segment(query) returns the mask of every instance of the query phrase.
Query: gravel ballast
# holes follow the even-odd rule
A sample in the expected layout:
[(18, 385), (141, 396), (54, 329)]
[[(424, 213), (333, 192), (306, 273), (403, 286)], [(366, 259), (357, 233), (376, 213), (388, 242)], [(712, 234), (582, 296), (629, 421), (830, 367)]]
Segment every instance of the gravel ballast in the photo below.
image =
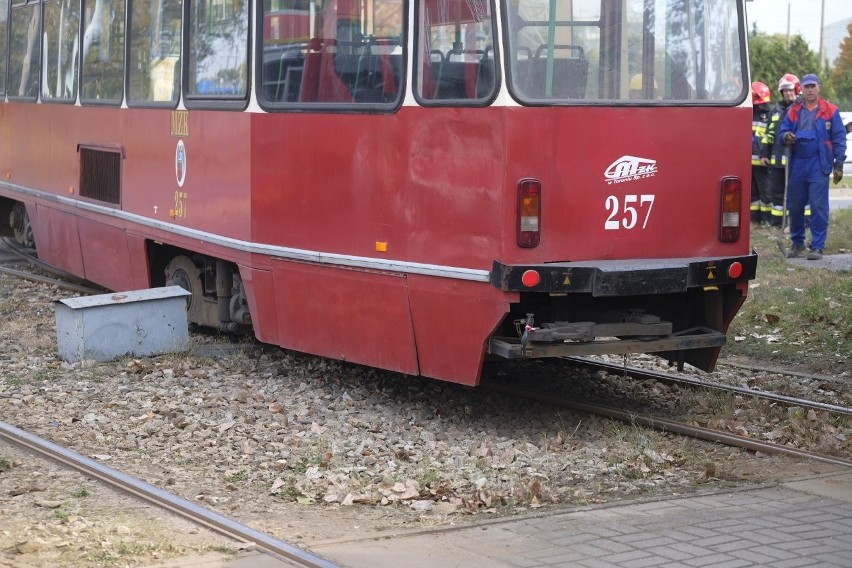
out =
[[(345, 538), (362, 538), (425, 527), (474, 522), (478, 519), (657, 495), (678, 495), (776, 479), (776, 472), (807, 474), (822, 470), (819, 464), (750, 454), (737, 449), (690, 440), (594, 416), (582, 415), (484, 390), (401, 375), (210, 335), (192, 334), (190, 353), (113, 361), (66, 363), (56, 356), (53, 302), (70, 294), (49, 286), (0, 276), (0, 419), (273, 535), (300, 545)], [(182, 555), (233, 552), (237, 547), (124, 496), (102, 489), (97, 482), (0, 442), (0, 566), (139, 566)], [(553, 373), (580, 392), (601, 380), (566, 367), (533, 366), (532, 373)], [(672, 389), (657, 389), (662, 406), (678, 404)], [(489, 365), (488, 373), (505, 378), (507, 368)], [(732, 383), (745, 371), (730, 369)]]

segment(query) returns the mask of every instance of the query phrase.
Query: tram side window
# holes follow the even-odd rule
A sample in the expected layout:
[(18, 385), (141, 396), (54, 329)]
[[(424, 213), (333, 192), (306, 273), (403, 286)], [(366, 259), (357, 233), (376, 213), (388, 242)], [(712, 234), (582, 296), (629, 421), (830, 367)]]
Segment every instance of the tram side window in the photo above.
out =
[(205, 97), (233, 97), (244, 98), (247, 94), (248, 69), (247, 64), (248, 43), (249, 5), (248, 0), (197, 0), (190, 3), (189, 42), (187, 95)]
[(494, 96), (497, 83), (496, 53), (494, 47), (494, 9), (490, 0), (418, 0), (417, 60), (415, 64), (415, 95), (424, 103), (445, 103), (449, 101), (482, 104)]
[(8, 28), (9, 0), (0, 0), (0, 97), (6, 93), (6, 64), (7, 60)]
[(182, 11), (182, 0), (158, 0), (150, 2), (133, 2), (130, 18), (128, 82), (128, 105), (144, 105), (156, 103), (174, 104), (178, 100), (180, 76), (180, 54)]
[(264, 0), (262, 32), (263, 56), (260, 78), (260, 99), (268, 107), (304, 106), (317, 104), (393, 106), (400, 100), (405, 81), (403, 64), (405, 39), (403, 28), (404, 4), (402, 0), (374, 0), (368, 3), (349, 0)]
[(53, 99), (74, 101), (77, 93), (77, 75), (79, 40), (79, 0), (51, 0), (44, 2), (43, 56), (45, 63), (42, 67), (41, 95), (43, 100)]
[(38, 82), (40, 49), (38, 40), (41, 11), (40, 3), (25, 5), (12, 5), (9, 68), (9, 78), (8, 93), (10, 97), (28, 98), (35, 99), (38, 93)]
[(94, 0), (84, 2), (83, 57), (81, 97), (84, 101), (120, 103), (123, 93), (124, 72), (125, 20), (125, 0)]

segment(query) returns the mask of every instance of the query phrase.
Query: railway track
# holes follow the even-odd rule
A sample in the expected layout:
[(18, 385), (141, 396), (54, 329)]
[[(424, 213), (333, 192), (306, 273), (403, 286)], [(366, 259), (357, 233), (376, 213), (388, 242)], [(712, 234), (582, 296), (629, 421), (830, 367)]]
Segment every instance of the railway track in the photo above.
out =
[[(42, 457), (49, 458), (74, 470), (97, 479), (111, 488), (120, 490), (238, 542), (252, 544), (262, 551), (283, 560), (287, 566), (318, 568), (334, 568), (338, 566), (323, 558), (233, 520), (96, 461), (4, 422), (0, 422), (0, 439), (24, 448)], [(14, 257), (10, 262), (26, 262), (32, 267), (32, 271), (9, 268), (0, 261), (0, 272), (19, 278), (55, 286), (61, 289), (84, 294), (99, 294), (104, 290), (83, 284), (77, 279), (40, 261), (28, 251), (21, 249), (6, 239), (1, 239), (0, 250), (8, 251)], [(44, 271), (56, 276), (45, 276), (34, 271)]]
[[(576, 411), (598, 415), (667, 432), (671, 432), (698, 439), (720, 443), (753, 451), (815, 460), (845, 467), (852, 467), (852, 459), (820, 453), (709, 428), (664, 417), (641, 413), (594, 402), (584, 401), (539, 390), (496, 382), (483, 383), (482, 387), (512, 396), (526, 398)], [(667, 373), (579, 357), (568, 357), (563, 359), (573, 365), (592, 371), (603, 371), (610, 374), (629, 377), (641, 381), (650, 380), (705, 389), (721, 393), (748, 397), (753, 400), (761, 400), (773, 404), (780, 404), (827, 412), (844, 417), (852, 417), (852, 407), (825, 403), (766, 391), (707, 381), (677, 374)]]
[[(752, 451), (769, 452), (773, 451), (772, 445), (761, 442), (752, 438), (744, 438), (740, 444), (730, 442), (736, 438), (728, 433), (724, 432), (714, 432), (710, 431), (705, 439), (712, 440), (721, 444), (739, 445)], [(631, 424), (646, 424), (650, 426), (660, 426), (662, 430), (669, 432), (676, 432), (678, 431), (673, 421), (665, 422), (666, 419), (641, 416), (635, 412), (621, 411), (623, 416), (620, 418)], [(788, 448), (782, 447), (784, 454), (807, 457), (809, 459), (818, 459), (815, 455), (792, 451)], [(586, 412), (594, 412), (598, 414), (605, 414), (597, 409), (593, 410), (588, 407), (577, 407), (579, 411)], [(618, 366), (617, 368), (606, 372), (622, 375), (625, 374), (623, 367)], [(755, 395), (749, 388), (743, 393), (738, 393), (743, 397), (748, 396), (749, 400)], [(571, 452), (567, 452), (559, 457), (561, 467), (564, 467), (564, 460), (569, 457)], [(375, 418), (374, 423), (382, 424), (386, 424), (387, 416)], [(830, 459), (828, 460), (820, 460), (832, 463), (841, 463), (845, 468), (849, 465), (844, 461), (838, 462)], [(662, 380), (661, 376), (654, 376), (654, 380)], [(512, 396), (517, 397), (524, 396), (513, 392)], [(472, 415), (482, 414), (483, 412), (473, 411)], [(430, 431), (434, 428), (434, 423), (430, 421)], [(546, 399), (541, 399), (548, 403), (552, 402), (549, 397)], [(187, 493), (186, 496), (190, 497), (196, 493)], [(540, 427), (536, 432), (543, 431)], [(691, 427), (692, 430), (699, 430), (694, 427)], [(471, 403), (476, 405), (476, 400)], [(392, 414), (398, 415), (399, 411)], [(357, 451), (355, 455), (361, 455)], [(702, 383), (701, 387), (707, 386)], [(534, 403), (530, 408), (535, 407)], [(81, 450), (88, 453), (88, 450)], [(615, 417), (614, 413), (609, 413)], [(370, 407), (376, 406), (371, 404)], [(647, 377), (651, 377), (650, 373)]]
[[(19, 278), (35, 282), (49, 284), (58, 288), (86, 295), (105, 293), (104, 289), (87, 284), (68, 273), (55, 268), (39, 260), (31, 250), (21, 248), (9, 239), (4, 237), (0, 241), (0, 251), (7, 251), (11, 256), (11, 262), (27, 262), (35, 270), (20, 270), (3, 266), (4, 262), (0, 262), (0, 272)], [(41, 272), (45, 272), (54, 276), (36, 273), (36, 269)]]
[(660, 417), (640, 414), (603, 405), (558, 398), (529, 389), (519, 388), (501, 384), (490, 384), (485, 387), (505, 394), (535, 400), (573, 410), (602, 416), (667, 432), (671, 432), (703, 440), (721, 443), (758, 452), (781, 454), (795, 457), (811, 459), (823, 462), (852, 468), (852, 460), (817, 453), (736, 435), (721, 431), (701, 427)]
[[(571, 357), (566, 360), (577, 365), (594, 370), (601, 370), (609, 373), (627, 376), (640, 380), (655, 380), (672, 384), (677, 383), (728, 393), (739, 394), (760, 399), (777, 402), (852, 416), (852, 407), (838, 405), (805, 399), (762, 390), (711, 382), (678, 374), (660, 372), (631, 366), (614, 364), (581, 357)], [(825, 381), (827, 377), (820, 377), (812, 375), (808, 377)], [(749, 370), (763, 370), (751, 368)]]
[(0, 422), (0, 438), (25, 448), (41, 456), (54, 460), (79, 472), (95, 478), (113, 488), (121, 490), (163, 509), (239, 542), (254, 544), (259, 549), (285, 560), (289, 566), (313, 568), (336, 568), (337, 565), (321, 557), (247, 526), (112, 468), (4, 422)]

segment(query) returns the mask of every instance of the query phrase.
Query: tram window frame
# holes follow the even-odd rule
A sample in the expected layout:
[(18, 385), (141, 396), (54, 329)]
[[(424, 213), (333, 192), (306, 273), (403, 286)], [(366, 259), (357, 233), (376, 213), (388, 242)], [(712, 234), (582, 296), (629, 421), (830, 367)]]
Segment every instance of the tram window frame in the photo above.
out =
[[(300, 42), (281, 42), (279, 65), (283, 70), (284, 62), (291, 57), (301, 59), (301, 66), (293, 65), (293, 69), (298, 75), (297, 94), (301, 97), (304, 88), (302, 76), (308, 57), (321, 58), (332, 56), (316, 64), (319, 84), (325, 77), (344, 84), (343, 78), (333, 78), (337, 73), (349, 73), (348, 79), (353, 79), (354, 95), (346, 83), (340, 92), (349, 94), (350, 100), (336, 102), (330, 101), (274, 101), (266, 94), (264, 69), (265, 33), (267, 14), (297, 15), (296, 9), (307, 13), (308, 0), (281, 0), (277, 9), (273, 10), (270, 0), (258, 3), (258, 16), (255, 25), (255, 60), (256, 70), (254, 84), (258, 105), (267, 112), (366, 113), (392, 114), (398, 111), (404, 102), (407, 83), (408, 45), (408, 22), (409, 0), (385, 0), (399, 5), (392, 13), (396, 19), (391, 23), (399, 33), (378, 36), (373, 33), (377, 29), (376, 14), (357, 14), (360, 19), (347, 18), (335, 14), (334, 37), (314, 36), (315, 30), (307, 29), (308, 36)], [(378, 87), (392, 83), (395, 88), (393, 99), (378, 101), (368, 99), (376, 96), (384, 98), (386, 92)], [(361, 72), (375, 80), (369, 89), (361, 88)], [(317, 0), (323, 8), (336, 4), (336, 0)], [(309, 22), (322, 21), (322, 13), (313, 12)], [(298, 34), (298, 20), (290, 23), (290, 31)], [(276, 86), (281, 84), (281, 68)], [(358, 101), (359, 92), (367, 98)], [(361, 56), (367, 64), (361, 68)], [(354, 75), (350, 64), (355, 60)], [(374, 9), (379, 2), (369, 3)], [(282, 10), (281, 5), (291, 6)], [(289, 89), (285, 86), (285, 97)], [(317, 92), (311, 96), (322, 96)], [(347, 21), (350, 25), (340, 25)], [(335, 72), (329, 75), (329, 69)]]
[[(185, 34), (183, 46), (185, 55), (183, 64), (182, 83), (183, 102), (187, 109), (240, 110), (247, 108), (251, 93), (253, 70), (250, 47), (254, 39), (254, 28), (252, 16), (251, 0), (243, 0), (245, 18), (245, 26), (242, 30), (245, 34), (245, 39), (243, 45), (243, 65), (246, 73), (242, 79), (243, 93), (237, 94), (217, 93), (195, 93), (190, 87), (191, 81), (196, 81), (197, 73), (193, 73), (194, 65), (198, 63), (195, 58), (196, 54), (194, 43), (196, 31), (193, 8), (201, 3), (196, 1), (184, 2), (188, 5), (184, 16), (185, 22), (184, 26)], [(241, 16), (237, 16), (234, 21), (241, 21)], [(212, 3), (208, 0), (208, 6)]]
[[(431, 42), (427, 51), (422, 44), (424, 37), (421, 28), (428, 25), (424, 20), (426, 0), (418, 0), (415, 10), (413, 71), (412, 86), (414, 98), (421, 106), (430, 107), (485, 107), (491, 105), (497, 97), (502, 86), (502, 57), (497, 32), (499, 28), (496, 21), (496, 13), (499, 8), (493, 0), (483, 0), (489, 7), (491, 14), (490, 19), (469, 23), (481, 23), (490, 20), (491, 34), (491, 45), (483, 50), (477, 47), (473, 49), (465, 48), (462, 42), (454, 42), (452, 48), (445, 55), (442, 49), (433, 50)], [(426, 80), (421, 79), (425, 73), (417, 71), (429, 66), (431, 72), (432, 63), (439, 63), (439, 69), (443, 70), (444, 65), (454, 56), (468, 57), (482, 55), (481, 59), (477, 62), (477, 82), (479, 77), (482, 61), (488, 59), (489, 53), (493, 63), (493, 82), (490, 93), (482, 97), (441, 97), (441, 71), (435, 81), (435, 97), (424, 97), (421, 92)], [(440, 51), (441, 62), (432, 62), (433, 54), (437, 55)], [(424, 61), (424, 55), (430, 59)], [(463, 63), (470, 63), (469, 59)], [(474, 88), (478, 89), (478, 82)]]
[[(41, 43), (42, 15), (42, 1), (30, 2), (23, 0), (13, 0), (10, 7), (9, 18), (8, 57), (7, 94), (9, 101), (37, 101), (40, 89), (41, 73)], [(27, 94), (11, 94), (13, 73), (18, 70), (13, 67), (12, 62), (16, 55), (15, 44), (15, 16), (23, 13), (27, 9), (38, 10), (38, 14), (34, 17), (38, 18), (38, 33), (34, 35), (36, 59), (30, 61), (30, 72), (33, 79), (28, 76), (26, 89)], [(23, 64), (26, 54), (21, 54), (21, 63), (20, 76), (17, 77), (18, 81), (19, 91), (23, 80)]]
[(4, 18), (0, 23), (0, 98), (4, 98), (7, 92), (7, 77), (9, 50), (9, 39), (11, 8), (11, 0), (0, 0), (0, 13)]
[[(180, 100), (182, 67), (183, 63), (182, 42), (186, 2), (182, 0), (163, 0), (156, 22), (160, 25), (152, 24), (150, 15), (143, 12), (152, 8), (153, 3), (145, 2), (135, 2), (131, 0), (128, 4), (127, 25), (128, 32), (125, 36), (126, 61), (131, 63), (125, 66), (125, 98), (127, 106), (131, 108), (176, 108)], [(133, 63), (138, 50), (141, 54), (138, 65)], [(158, 98), (166, 94), (170, 95), (168, 99)], [(149, 16), (146, 20), (139, 16)], [(166, 79), (158, 82), (158, 77)], [(177, 57), (173, 55), (176, 47)]]
[[(82, 0), (81, 11), (81, 30), (82, 40), (80, 61), (81, 69), (79, 75), (78, 97), (81, 105), (92, 106), (120, 106), (124, 100), (126, 91), (127, 61), (127, 44), (126, 40), (127, 26), (127, 16), (128, 0), (113, 0), (123, 5), (124, 10), (121, 18), (115, 18), (111, 20), (121, 27), (114, 31), (110, 28), (110, 34), (115, 33), (119, 34), (121, 45), (115, 48), (115, 55), (120, 55), (121, 59), (120, 63), (121, 73), (112, 73), (118, 77), (108, 77), (112, 81), (121, 86), (117, 98), (103, 98), (87, 96), (86, 87), (95, 82), (87, 80), (91, 75), (87, 75), (87, 70), (92, 71), (92, 66), (88, 65), (88, 54), (85, 50), (85, 42), (87, 27), (86, 19), (88, 15), (87, 11), (90, 5), (96, 5), (94, 0)], [(101, 73), (95, 80), (99, 79), (107, 74)]]
[[(78, 50), (74, 55), (73, 66), (73, 77), (65, 87), (70, 86), (72, 93), (68, 96), (57, 96), (46, 92), (47, 78), (45, 74), (50, 72), (45, 64), (41, 66), (40, 100), (47, 104), (72, 104), (76, 101), (79, 89), (80, 55)], [(80, 12), (82, 7), (80, 0), (73, 0), (65, 3), (77, 9), (75, 30), (73, 35), (63, 34), (68, 42), (68, 36), (72, 43), (80, 38)], [(64, 0), (42, 0), (42, 28), (41, 35), (43, 39), (47, 32), (48, 7), (53, 6), (61, 6)], [(66, 18), (57, 19), (59, 26), (64, 26), (69, 20)], [(63, 70), (57, 70), (53, 66), (51, 70), (56, 71), (58, 76)], [(48, 53), (48, 61), (53, 60), (52, 54)], [(65, 11), (60, 11), (59, 16), (63, 15)], [(45, 55), (42, 48), (42, 59)], [(49, 38), (54, 41), (58, 38)]]

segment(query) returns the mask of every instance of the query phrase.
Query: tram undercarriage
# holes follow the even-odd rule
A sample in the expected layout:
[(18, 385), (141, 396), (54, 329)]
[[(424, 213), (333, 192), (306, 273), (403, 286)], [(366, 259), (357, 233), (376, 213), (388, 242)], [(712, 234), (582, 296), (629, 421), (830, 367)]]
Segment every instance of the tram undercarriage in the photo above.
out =
[(188, 320), (192, 323), (234, 334), (243, 334), (251, 332), (252, 321), (245, 292), (239, 272), (233, 264), (225, 261), (199, 255), (188, 256), (178, 255), (171, 259), (165, 269), (166, 284), (179, 286), (192, 293), (188, 301), (187, 312)]
[[(587, 263), (558, 263), (525, 266), (505, 265), (495, 261), (492, 272), (492, 285), (503, 290), (520, 292), (519, 302), (512, 304), (511, 312), (489, 340), (488, 349), (490, 354), (509, 359), (518, 359), (603, 354), (654, 353), (682, 366), (686, 363), (707, 371), (713, 370), (721, 347), (725, 345), (728, 325), (745, 299), (746, 291), (730, 275), (744, 273), (752, 278), (756, 269), (756, 254), (743, 257), (718, 259), (664, 260), (648, 260)], [(630, 295), (635, 290), (652, 290), (640, 295)]]
[[(722, 321), (721, 306), (711, 298), (707, 298), (708, 302), (717, 304), (715, 310), (706, 305), (702, 311), (715, 312), (716, 316), (711, 318), (689, 317), (677, 326), (671, 320), (671, 313), (660, 311), (663, 316), (647, 312), (642, 309), (616, 310), (593, 298), (572, 298), (570, 302), (564, 297), (553, 298), (554, 305), (543, 309), (541, 301), (532, 302), (540, 309), (518, 318), (516, 309), (489, 341), (489, 353), (508, 359), (523, 359), (586, 355), (655, 353), (675, 363), (682, 369), (685, 362), (706, 370), (712, 370), (719, 350), (726, 342), (724, 329), (711, 327), (709, 319)], [(681, 305), (684, 313), (695, 312), (687, 308), (690, 301), (685, 297), (680, 299), (668, 298), (668, 303)], [(552, 319), (555, 312), (561, 318), (569, 311), (578, 315), (567, 319)], [(645, 307), (650, 298), (642, 297)], [(570, 305), (579, 306), (571, 311)]]

